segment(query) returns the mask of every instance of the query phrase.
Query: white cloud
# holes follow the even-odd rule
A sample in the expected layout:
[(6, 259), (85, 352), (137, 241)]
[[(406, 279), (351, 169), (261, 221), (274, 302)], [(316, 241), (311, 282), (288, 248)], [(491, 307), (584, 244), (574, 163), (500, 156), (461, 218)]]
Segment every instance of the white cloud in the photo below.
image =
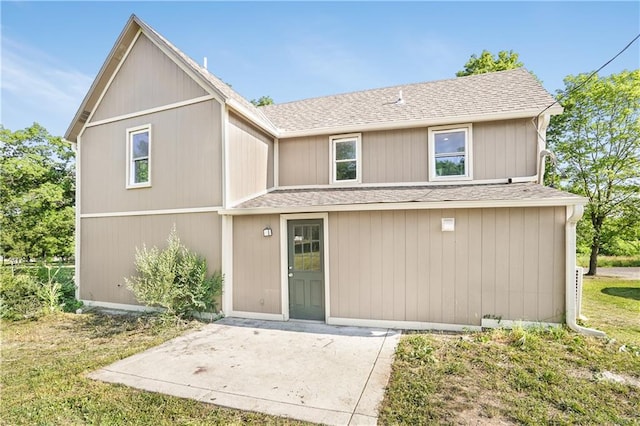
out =
[[(42, 123), (63, 120), (70, 120), (86, 93), (93, 79), (89, 76), (71, 68), (45, 52), (38, 49), (3, 37), (2, 44), (2, 55), (0, 65), (1, 78), (0, 83), (2, 94), (3, 124), (9, 128), (15, 124), (3, 122), (7, 119), (22, 121), (18, 127), (28, 125), (34, 121)], [(67, 122), (54, 124), (57, 130), (66, 128)]]

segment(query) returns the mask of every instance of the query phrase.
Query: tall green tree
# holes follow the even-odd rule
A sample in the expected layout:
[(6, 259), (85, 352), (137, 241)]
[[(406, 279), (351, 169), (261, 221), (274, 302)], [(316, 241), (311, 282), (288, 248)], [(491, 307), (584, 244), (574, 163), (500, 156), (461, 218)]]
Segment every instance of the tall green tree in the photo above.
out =
[(507, 51), (499, 51), (497, 57), (487, 50), (483, 50), (479, 57), (474, 53), (467, 62), (464, 69), (456, 73), (456, 76), (460, 77), (491, 72), (508, 70), (523, 67), (523, 63), (518, 60), (519, 55), (511, 50)]
[(589, 79), (587, 74), (565, 77), (565, 89), (558, 92), (558, 98), (565, 109), (563, 114), (552, 118), (548, 132), (548, 144), (558, 157), (558, 172), (561, 186), (571, 192), (585, 196), (589, 199), (585, 213), (587, 220), (579, 229), (579, 239), (589, 238), (590, 259), (588, 275), (595, 275), (597, 271), (597, 256), (603, 248), (610, 247), (617, 235), (629, 234), (628, 226), (637, 219), (637, 210), (640, 203), (640, 69), (602, 77), (595, 76)]
[(257, 107), (269, 105), (275, 104), (274, 103), (273, 99), (269, 96), (262, 96), (258, 99), (252, 99), (250, 102), (255, 106)]
[(40, 124), (34, 123), (31, 127), (13, 132), (0, 126), (0, 207), (2, 214), (0, 221), (0, 253), (3, 258), (28, 259), (44, 259), (56, 256), (66, 258), (73, 254), (74, 244), (74, 209), (75, 199), (74, 153), (69, 144), (58, 137), (53, 137)]

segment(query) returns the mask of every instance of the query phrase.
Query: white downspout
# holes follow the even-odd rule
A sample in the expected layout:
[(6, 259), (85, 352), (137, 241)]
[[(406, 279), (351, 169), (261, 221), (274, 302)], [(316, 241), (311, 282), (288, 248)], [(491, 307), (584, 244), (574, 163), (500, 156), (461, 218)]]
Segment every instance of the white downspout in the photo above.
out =
[(579, 333), (599, 337), (606, 337), (605, 333), (601, 331), (580, 326), (576, 321), (577, 312), (576, 301), (576, 281), (575, 277), (576, 263), (576, 224), (584, 214), (584, 207), (581, 205), (567, 206), (567, 219), (565, 229), (566, 246), (565, 249), (566, 259), (565, 263), (566, 267), (565, 288), (566, 320), (567, 325), (573, 330)]

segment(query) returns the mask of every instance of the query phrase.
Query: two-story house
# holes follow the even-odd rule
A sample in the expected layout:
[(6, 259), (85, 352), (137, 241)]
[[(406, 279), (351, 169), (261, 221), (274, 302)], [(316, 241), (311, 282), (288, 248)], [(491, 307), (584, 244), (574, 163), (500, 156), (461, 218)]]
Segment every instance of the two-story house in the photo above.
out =
[(174, 223), (185, 244), (205, 257), (211, 269), (221, 269), (225, 277), (222, 308), (227, 316), (279, 320), (319, 320), (330, 324), (447, 329), (479, 328), (486, 318), (549, 323), (575, 322), (575, 223), (581, 216), (585, 199), (538, 184), (544, 165), (545, 134), (550, 115), (563, 112), (552, 97), (528, 71), (522, 69), (329, 96), (257, 108), (133, 15), (112, 49), (66, 133), (66, 139), (77, 144), (77, 270), (79, 298), (90, 304), (136, 309), (137, 302), (122, 280), (134, 273), (135, 247), (162, 245)]

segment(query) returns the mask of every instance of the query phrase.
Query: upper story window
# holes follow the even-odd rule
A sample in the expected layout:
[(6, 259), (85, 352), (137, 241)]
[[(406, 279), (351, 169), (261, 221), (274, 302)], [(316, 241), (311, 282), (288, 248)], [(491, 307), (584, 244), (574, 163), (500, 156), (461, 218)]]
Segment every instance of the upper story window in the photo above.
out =
[(331, 155), (332, 160), (331, 169), (331, 183), (357, 183), (361, 182), (361, 134), (350, 134), (330, 137)]
[(151, 149), (151, 124), (127, 129), (127, 188), (134, 188), (151, 186), (151, 159), (150, 155)]
[(471, 156), (472, 136), (472, 127), (470, 123), (465, 125), (433, 127), (429, 129), (429, 152), (430, 162), (429, 166), (430, 172), (430, 180), (468, 180), (472, 179), (472, 160)]

